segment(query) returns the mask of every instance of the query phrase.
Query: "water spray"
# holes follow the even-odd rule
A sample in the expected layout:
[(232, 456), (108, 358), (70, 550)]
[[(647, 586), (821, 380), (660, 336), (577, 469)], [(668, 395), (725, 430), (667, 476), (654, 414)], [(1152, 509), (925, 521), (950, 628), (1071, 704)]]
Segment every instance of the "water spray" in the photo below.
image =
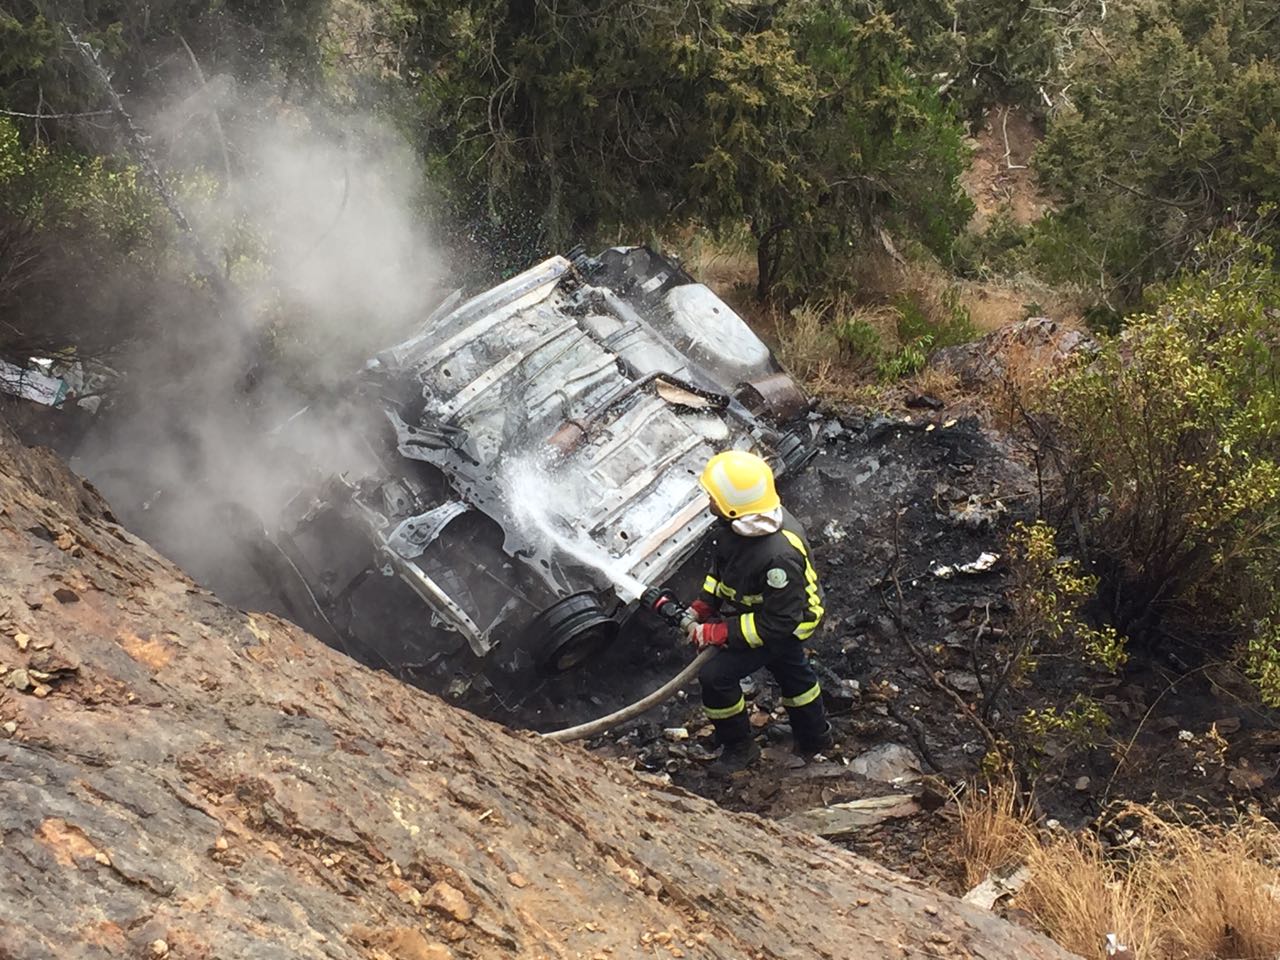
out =
[(575, 530), (570, 531), (557, 524), (553, 503), (548, 494), (557, 489), (551, 477), (536, 464), (529, 461), (521, 461), (504, 468), (504, 483), (511, 513), (526, 533), (536, 533), (542, 541), (589, 568), (599, 571), (614, 585), (619, 598), (628, 603), (640, 599), (647, 586), (624, 567), (625, 559), (613, 557), (602, 546)]

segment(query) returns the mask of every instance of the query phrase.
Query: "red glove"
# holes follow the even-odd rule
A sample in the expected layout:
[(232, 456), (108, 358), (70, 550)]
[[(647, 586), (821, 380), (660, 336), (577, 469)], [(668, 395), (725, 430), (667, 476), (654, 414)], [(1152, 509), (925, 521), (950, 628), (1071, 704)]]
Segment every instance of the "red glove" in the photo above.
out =
[(696, 621), (704, 623), (716, 617), (717, 613), (714, 607), (710, 604), (699, 599), (689, 604), (688, 609)]
[(687, 633), (690, 641), (695, 647), (704, 648), (709, 646), (724, 647), (728, 640), (728, 625), (721, 621), (707, 623), (695, 623), (688, 626)]

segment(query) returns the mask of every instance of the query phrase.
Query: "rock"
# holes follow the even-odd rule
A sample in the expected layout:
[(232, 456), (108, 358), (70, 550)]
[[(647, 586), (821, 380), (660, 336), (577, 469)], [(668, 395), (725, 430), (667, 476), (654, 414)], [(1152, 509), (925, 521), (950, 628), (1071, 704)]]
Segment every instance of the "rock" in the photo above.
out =
[(521, 874), (517, 872), (512, 872), (507, 875), (507, 880), (510, 885), (519, 889), (523, 889), (529, 886), (529, 881)]
[(59, 587), (53, 591), (53, 596), (61, 603), (65, 604), (78, 602), (80, 598), (78, 593), (66, 587)]
[(1088, 356), (1098, 351), (1098, 344), (1093, 338), (1079, 331), (1065, 328), (1046, 317), (1033, 317), (1001, 328), (973, 342), (940, 349), (931, 354), (929, 368), (953, 374), (966, 389), (1004, 383), (1008, 364), (1014, 357), (1019, 364), (1032, 364), (1038, 369), (1052, 370), (1081, 355)]
[[(105, 517), (105, 506), (49, 455), (21, 449), (0, 422), (0, 609), (18, 610), (32, 638), (56, 637), (59, 654), (85, 667), (43, 702), (4, 690), (2, 719), (18, 722), (20, 737), (0, 738), (0, 877), (0, 957), (149, 956), (148, 943), (164, 936), (173, 957), (362, 957), (377, 960), (449, 960), (446, 938), (459, 938), (459, 957), (634, 957), (644, 932), (687, 930), (713, 933), (715, 942), (681, 951), (693, 957), (822, 956), (877, 960), (933, 953), (927, 933), (962, 934), (975, 956), (1068, 960), (1068, 953), (1047, 940), (787, 826), (733, 814), (671, 786), (667, 777), (641, 778), (574, 745), (557, 744), (494, 724), (342, 656), (285, 619), (255, 613), (253, 620), (194, 586), (180, 569)], [(612, 852), (643, 876), (660, 878), (667, 892), (655, 897), (598, 868), (602, 851)], [(159, 671), (123, 647), (123, 637), (153, 638), (180, 653)], [(70, 530), (82, 550), (59, 552), (27, 530), (45, 523)], [(507, 880), (523, 850), (537, 861), (536, 891), (524, 892)], [(100, 584), (79, 603), (38, 603), (61, 584)], [(107, 948), (85, 942), (112, 933), (104, 917), (134, 926)], [(870, 901), (846, 917), (825, 908), (815, 924), (815, 903), (852, 904)], [(424, 890), (418, 905), (387, 887), (391, 878)], [(939, 912), (933, 930), (918, 929), (925, 902)], [(767, 903), (725, 890), (768, 891)], [(703, 904), (716, 912), (713, 924), (695, 914)]]
[(427, 892), (427, 906), (454, 919), (459, 922), (469, 922), (474, 915), (474, 910), (460, 890), (443, 881), (437, 881)]
[(1258, 771), (1247, 767), (1236, 767), (1229, 771), (1227, 779), (1231, 786), (1238, 790), (1249, 791), (1260, 789), (1267, 782), (1267, 777)]
[(860, 683), (856, 680), (840, 678), (826, 670), (821, 670), (820, 675), (823, 697), (828, 707), (838, 712), (844, 712), (848, 710), (859, 701), (861, 693)]
[(974, 695), (978, 694), (981, 689), (979, 679), (976, 674), (965, 671), (950, 671), (945, 674), (946, 683), (958, 692)]
[(17, 723), (11, 720), (4, 723), (3, 725), (3, 729), (6, 735), (11, 736), (16, 734), (18, 727)]
[(663, 735), (668, 741), (675, 742), (683, 741), (689, 739), (689, 731), (683, 727), (677, 728), (668, 728), (663, 730)]
[(454, 954), (447, 946), (435, 941), (430, 941), (418, 930), (412, 927), (400, 926), (378, 929), (357, 925), (348, 930), (349, 935), (374, 949), (371, 956), (385, 960), (453, 960)]
[(1226, 735), (1231, 735), (1241, 730), (1242, 722), (1238, 716), (1228, 716), (1215, 721), (1213, 725), (1217, 730), (1219, 734)]
[(1087, 776), (1081, 776), (1074, 782), (1074, 789), (1080, 792), (1084, 792), (1089, 790), (1091, 785), (1091, 779)]
[(153, 957), (158, 958), (163, 958), (169, 955), (169, 947), (166, 941), (162, 939), (156, 939), (150, 943), (150, 952)]
[(14, 638), (17, 648), (20, 652), (24, 652), (27, 650), (30, 639), (29, 635), (22, 633), (17, 633)]
[(816, 808), (789, 816), (783, 822), (797, 829), (813, 833), (825, 838), (834, 840), (852, 836), (867, 828), (892, 819), (899, 819), (912, 816), (920, 812), (921, 808), (912, 795), (894, 794), (885, 796), (867, 798)]
[(862, 753), (850, 761), (849, 768), (853, 772), (870, 779), (888, 783), (911, 782), (919, 779), (921, 775), (919, 761), (915, 753), (901, 744), (887, 743)]
[(11, 687), (20, 692), (25, 692), (33, 688), (33, 684), (27, 670), (19, 668), (12, 671), (8, 674), (8, 682)]

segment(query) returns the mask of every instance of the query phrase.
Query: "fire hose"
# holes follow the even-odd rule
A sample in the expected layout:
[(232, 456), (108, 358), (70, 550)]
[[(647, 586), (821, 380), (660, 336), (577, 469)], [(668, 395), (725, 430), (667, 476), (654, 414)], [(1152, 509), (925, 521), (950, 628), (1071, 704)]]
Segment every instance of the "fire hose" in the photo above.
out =
[[(614, 712), (595, 720), (542, 735), (547, 739), (559, 742), (568, 742), (596, 736), (640, 715), (670, 698), (696, 676), (704, 664), (719, 652), (719, 647), (706, 647), (686, 666), (666, 683), (643, 698)], [(651, 590), (645, 593), (642, 603), (671, 625), (682, 628), (689, 614), (688, 609), (671, 594), (663, 591)]]

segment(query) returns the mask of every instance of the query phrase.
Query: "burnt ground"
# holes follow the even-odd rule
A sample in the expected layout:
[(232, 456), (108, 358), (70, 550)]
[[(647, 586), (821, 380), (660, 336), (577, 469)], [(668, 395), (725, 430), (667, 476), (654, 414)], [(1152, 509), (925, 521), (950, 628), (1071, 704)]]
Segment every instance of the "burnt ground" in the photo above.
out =
[[(1005, 597), (1012, 576), (1004, 558), (1006, 539), (1016, 521), (1034, 518), (1039, 505), (1038, 481), (1015, 445), (970, 419), (939, 412), (869, 420), (853, 414), (815, 422), (823, 450), (808, 472), (785, 488), (784, 499), (808, 528), (826, 592), (827, 622), (811, 647), (839, 741), (833, 755), (805, 765), (791, 754), (784, 712), (766, 671), (746, 684), (764, 758), (758, 768), (725, 781), (708, 775), (712, 735), (698, 708), (696, 690), (594, 744), (597, 748), (734, 809), (780, 819), (808, 809), (870, 797), (915, 794), (917, 811), (853, 833), (844, 845), (912, 875), (956, 889), (962, 880), (947, 847), (954, 830), (954, 806), (941, 803), (980, 772), (988, 743), (958, 700), (982, 717), (980, 679), (995, 675), (1000, 630), (1009, 613)], [(1219, 813), (1245, 807), (1280, 814), (1280, 715), (1259, 706), (1240, 673), (1187, 644), (1135, 651), (1119, 676), (1108, 676), (1044, 656), (1030, 683), (999, 698), (986, 726), (996, 737), (1018, 739), (1019, 720), (1027, 710), (1066, 705), (1081, 693), (1100, 703), (1110, 726), (1084, 743), (1043, 739), (1031, 750), (1022, 738), (1023, 775), (1042, 814), (1072, 828), (1096, 823), (1123, 801), (1160, 802)], [(649, 663), (634, 655), (592, 667), (611, 674), (587, 688), (600, 714), (651, 688), (689, 657), (676, 646), (648, 643)], [(938, 577), (933, 569), (971, 562), (987, 551), (1001, 557), (988, 572)], [(560, 699), (560, 711), (576, 698)]]

